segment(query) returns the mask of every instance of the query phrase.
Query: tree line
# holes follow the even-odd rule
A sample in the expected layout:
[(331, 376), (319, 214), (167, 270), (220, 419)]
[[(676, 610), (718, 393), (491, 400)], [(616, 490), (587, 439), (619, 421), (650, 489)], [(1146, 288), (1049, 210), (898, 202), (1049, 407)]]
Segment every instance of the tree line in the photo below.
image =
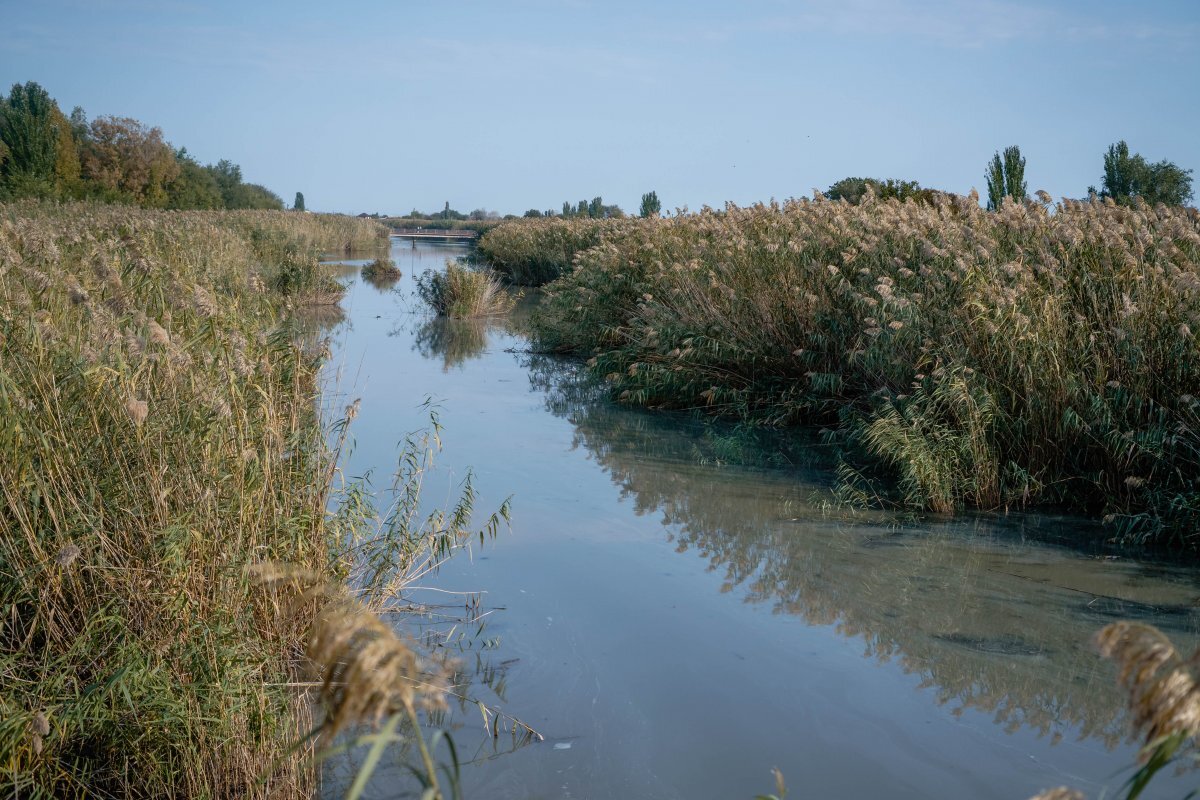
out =
[[(91, 200), (166, 209), (283, 209), (281, 198), (261, 185), (244, 182), (240, 167), (227, 159), (203, 166), (183, 148), (176, 149), (163, 138), (162, 130), (127, 117), (100, 116), (89, 121), (82, 108), (76, 107), (68, 118), (45, 89), (35, 82), (13, 85), (7, 97), (0, 96), (0, 201), (27, 197), (58, 200)], [(303, 210), (303, 194), (297, 193), (296, 208)]]
[[(1170, 206), (1183, 206), (1193, 197), (1191, 169), (1184, 169), (1167, 160), (1152, 163), (1140, 154), (1130, 152), (1128, 144), (1123, 140), (1111, 145), (1104, 154), (1101, 189), (1089, 186), (1088, 193), (1126, 206), (1139, 200), (1154, 205), (1160, 203)], [(1020, 202), (1029, 198), (1025, 174), (1026, 161), (1015, 144), (995, 153), (986, 166), (987, 206), (989, 210), (998, 209), (1006, 196)], [(932, 202), (938, 190), (921, 187), (916, 181), (847, 177), (831, 185), (824, 194), (831, 199), (842, 199), (854, 204), (860, 203), (868, 189), (878, 198)]]

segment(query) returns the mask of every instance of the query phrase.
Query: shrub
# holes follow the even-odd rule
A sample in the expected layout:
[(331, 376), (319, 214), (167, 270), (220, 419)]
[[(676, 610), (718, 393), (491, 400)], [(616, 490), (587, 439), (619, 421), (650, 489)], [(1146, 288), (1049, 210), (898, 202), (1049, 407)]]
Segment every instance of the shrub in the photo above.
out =
[(426, 270), (418, 280), (418, 291), (423, 300), (440, 316), (455, 318), (468, 318), (489, 316), (507, 313), (516, 301), (503, 288), (499, 279), (494, 274), (466, 268), (448, 260), (444, 272)]
[(363, 279), (380, 288), (385, 288), (393, 285), (401, 278), (402, 273), (393, 260), (386, 258), (378, 258), (363, 266), (361, 272)]

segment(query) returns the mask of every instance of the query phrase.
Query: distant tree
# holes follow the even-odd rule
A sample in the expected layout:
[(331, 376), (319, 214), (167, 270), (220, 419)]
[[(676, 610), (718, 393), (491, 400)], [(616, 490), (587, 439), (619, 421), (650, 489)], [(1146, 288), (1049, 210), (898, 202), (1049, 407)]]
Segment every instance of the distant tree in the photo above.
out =
[(213, 171), (200, 165), (187, 153), (186, 148), (182, 148), (174, 153), (180, 169), (177, 177), (167, 185), (167, 209), (216, 209), (225, 207), (224, 197)]
[(451, 214), (450, 204), (446, 200), (442, 216), (443, 219), (449, 219)]
[(165, 207), (168, 203), (167, 185), (177, 178), (181, 170), (174, 150), (164, 142), (160, 128), (148, 128), (136, 120), (129, 118), (102, 116), (92, 121), (82, 161), (84, 177), (100, 190), (101, 197), (108, 200), (130, 202), (149, 207)]
[(304, 194), (301, 192), (297, 191), (295, 195), (293, 206), (293, 210), (298, 211), (306, 211)]
[[(1161, 203), (1178, 206), (1186, 203), (1192, 198), (1192, 169), (1185, 170), (1166, 160), (1149, 164), (1141, 154), (1130, 154), (1127, 143), (1123, 140), (1110, 146), (1104, 157), (1104, 176), (1100, 196), (1110, 198), (1119, 203), (1130, 204), (1136, 196), (1151, 204)], [(1094, 187), (1089, 187), (1089, 192), (1094, 192)]]
[(585, 200), (580, 200), (577, 205), (576, 210), (576, 216), (584, 217), (589, 216), (589, 203)]
[(44, 89), (34, 81), (23, 84), (14, 84), (7, 99), (0, 102), (0, 139), (7, 149), (7, 157), (0, 166), (0, 189), (10, 196), (33, 196), (48, 197), (55, 194), (55, 169), (58, 158), (58, 141), (64, 132), (55, 114), (57, 106)]
[(866, 193), (868, 184), (876, 182), (872, 179), (853, 177), (848, 177), (840, 180), (831, 185), (825, 192), (825, 196), (832, 200), (844, 200), (852, 204), (858, 204)]
[(1020, 153), (1019, 147), (1014, 145), (1004, 149), (1003, 154), (999, 152), (995, 153), (985, 173), (988, 193), (988, 210), (999, 209), (1005, 196), (1010, 197), (1019, 202), (1027, 198), (1027, 186), (1024, 178), (1025, 160)]
[(86, 114), (83, 108), (79, 106), (75, 106), (72, 111), (69, 120), (73, 135), (80, 147), (86, 141), (89, 135), (89, 126)]
[(284, 204), (280, 197), (261, 185), (249, 183), (242, 183), (233, 190), (230, 204), (226, 207), (234, 209), (254, 209), (283, 210)]
[(599, 218), (603, 217), (604, 205), (601, 197), (599, 196), (593, 198), (588, 207), (588, 215), (592, 218)]
[(564, 201), (562, 207), (562, 215), (565, 219), (573, 216), (573, 209), (569, 201)]
[(240, 166), (227, 159), (221, 159), (217, 164), (204, 167), (213, 177), (222, 196), (222, 205), (227, 208), (235, 208), (237, 188), (242, 184), (242, 174)]
[(542, 212), (536, 209), (530, 209), (525, 212), (523, 216), (527, 218), (540, 218), (543, 216)]
[(656, 191), (651, 191), (641, 196), (640, 216), (644, 218), (660, 216), (661, 208), (661, 204), (657, 196)]
[(893, 199), (902, 201), (913, 200), (922, 203), (932, 203), (936, 193), (933, 189), (922, 188), (918, 182), (898, 179), (889, 179), (883, 180), (872, 178), (848, 177), (833, 183), (824, 193), (826, 197), (832, 200), (842, 200), (855, 205), (860, 204), (869, 189), (874, 196), (882, 200)]

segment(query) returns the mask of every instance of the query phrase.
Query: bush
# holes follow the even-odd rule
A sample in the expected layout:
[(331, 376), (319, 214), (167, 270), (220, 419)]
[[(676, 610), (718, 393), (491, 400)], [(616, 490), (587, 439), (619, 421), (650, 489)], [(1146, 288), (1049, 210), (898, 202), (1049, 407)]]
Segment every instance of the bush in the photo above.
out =
[(363, 279), (380, 288), (392, 287), (402, 277), (402, 273), (393, 260), (385, 258), (378, 258), (363, 266), (361, 272)]
[(511, 309), (516, 301), (503, 288), (499, 279), (494, 274), (465, 268), (447, 260), (445, 272), (426, 271), (418, 280), (418, 291), (423, 300), (440, 316), (455, 318), (471, 318), (503, 314)]

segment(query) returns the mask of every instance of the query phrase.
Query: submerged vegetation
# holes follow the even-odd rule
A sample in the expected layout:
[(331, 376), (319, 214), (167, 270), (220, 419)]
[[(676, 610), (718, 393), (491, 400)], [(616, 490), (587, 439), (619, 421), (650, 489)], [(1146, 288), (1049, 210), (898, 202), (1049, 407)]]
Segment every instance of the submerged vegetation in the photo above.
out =
[(480, 248), (504, 270), (533, 264), (575, 269), (550, 286), (533, 322), (542, 346), (586, 355), (622, 401), (655, 407), (693, 408), (774, 425), (823, 424), (844, 447), (843, 488), (847, 496), (939, 511), (1049, 503), (1109, 516), (1125, 540), (1195, 547), (1200, 516), (1200, 215), (1193, 209), (1066, 201), (1052, 208), (1043, 192), (1041, 202), (1005, 202), (994, 214), (980, 209), (977, 197), (936, 196), (932, 204), (865, 199), (858, 205), (820, 200), (724, 209), (675, 218), (619, 221), (534, 220), (503, 226), (485, 236)]
[(492, 316), (507, 313), (517, 301), (503, 287), (498, 277), (489, 271), (480, 271), (461, 266), (453, 261), (447, 261), (444, 272), (428, 270), (418, 278), (418, 294), (440, 316), (461, 319)]
[[(294, 340), (285, 319), (287, 307), (314, 288), (298, 278), (316, 250), (375, 239), (379, 225), (330, 217), (262, 212), (153, 212), (107, 206), (0, 206), (0, 608), (0, 779), (19, 796), (301, 796), (313, 788), (313, 715), (327, 735), (361, 720), (400, 713), (409, 725), (420, 694), (411, 681), (437, 686), (440, 672), (372, 613), (398, 599), (408, 577), (433, 570), (466, 535), (473, 495), (469, 487), (451, 513), (416, 516), (424, 452), (414, 444), (402, 458), (395, 506), (379, 523), (359, 487), (347, 490), (331, 517), (337, 453), (352, 407), (331, 450), (314, 402), (320, 355)], [(309, 672), (321, 689), (310, 699), (299, 694)], [(384, 674), (408, 678), (408, 684), (381, 683)], [(340, 587), (345, 579), (358, 588), (352, 601)]]

